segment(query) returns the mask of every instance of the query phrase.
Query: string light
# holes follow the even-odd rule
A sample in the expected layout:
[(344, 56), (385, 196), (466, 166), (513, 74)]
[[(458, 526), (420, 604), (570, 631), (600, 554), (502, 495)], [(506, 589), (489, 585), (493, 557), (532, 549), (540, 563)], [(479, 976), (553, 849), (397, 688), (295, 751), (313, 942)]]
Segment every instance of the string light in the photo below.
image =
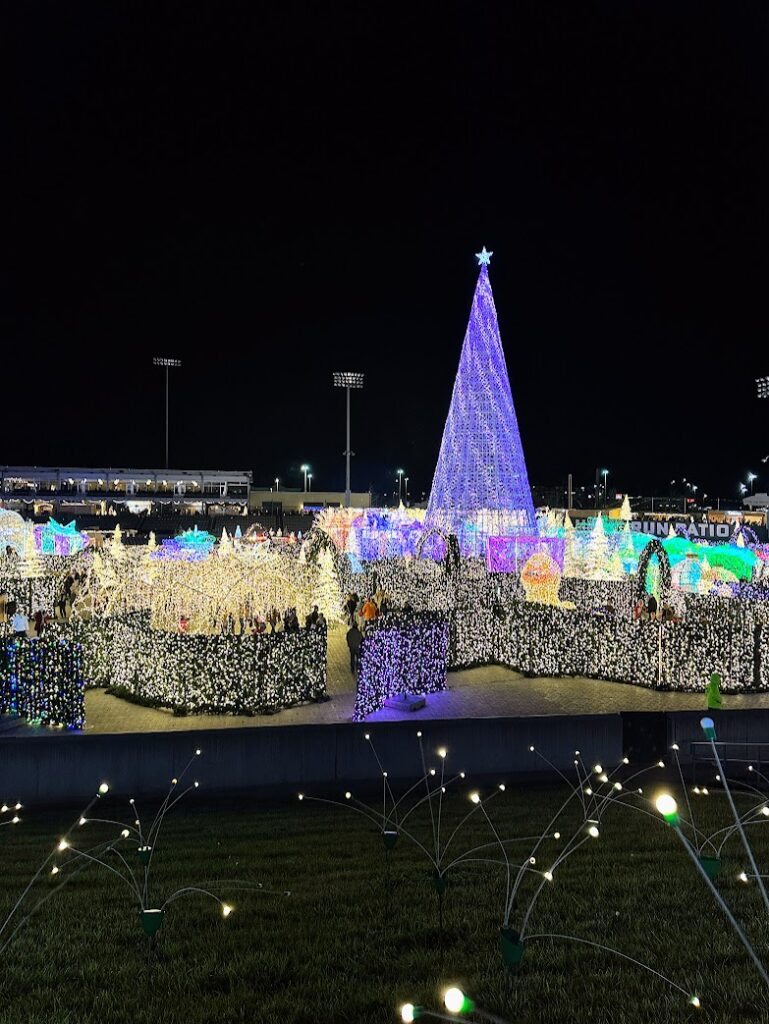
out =
[(438, 692), (446, 688), (449, 623), (446, 616), (436, 612), (412, 612), (387, 617), (367, 629), (361, 647), (356, 697), (353, 719), (359, 721), (384, 706), (386, 699), (402, 694), (422, 694)]

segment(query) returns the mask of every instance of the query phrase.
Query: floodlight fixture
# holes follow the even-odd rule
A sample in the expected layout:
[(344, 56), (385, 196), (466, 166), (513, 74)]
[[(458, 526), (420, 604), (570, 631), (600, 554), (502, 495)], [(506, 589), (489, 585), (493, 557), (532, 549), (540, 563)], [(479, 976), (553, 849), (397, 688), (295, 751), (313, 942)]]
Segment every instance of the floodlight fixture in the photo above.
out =
[(350, 461), (352, 453), (350, 439), (350, 389), (363, 389), (364, 374), (360, 372), (344, 371), (332, 372), (333, 386), (346, 389), (346, 448), (344, 452), (346, 463), (345, 507), (349, 508), (351, 504)]
[(341, 371), (332, 373), (334, 387), (362, 389), (364, 381), (364, 374), (359, 372)]

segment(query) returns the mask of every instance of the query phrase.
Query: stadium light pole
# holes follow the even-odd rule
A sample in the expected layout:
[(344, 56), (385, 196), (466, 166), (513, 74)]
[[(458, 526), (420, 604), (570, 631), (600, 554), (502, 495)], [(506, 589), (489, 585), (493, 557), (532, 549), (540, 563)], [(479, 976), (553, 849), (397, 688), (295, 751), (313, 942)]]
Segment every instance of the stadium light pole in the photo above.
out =
[(404, 469), (397, 469), (398, 487), (398, 496), (399, 504), (402, 500), (402, 482), (404, 474)]
[(334, 387), (344, 388), (346, 392), (346, 448), (344, 453), (346, 458), (345, 501), (345, 507), (349, 508), (351, 504), (350, 459), (352, 455), (350, 437), (350, 389), (363, 389), (364, 374), (359, 372), (342, 371), (332, 373)]
[(169, 369), (173, 367), (181, 367), (181, 360), (163, 357), (153, 357), (153, 365), (165, 368), (165, 468), (169, 469)]
[(308, 472), (310, 468), (308, 464), (303, 464), (300, 468), (304, 475), (304, 492), (307, 493), (308, 479)]

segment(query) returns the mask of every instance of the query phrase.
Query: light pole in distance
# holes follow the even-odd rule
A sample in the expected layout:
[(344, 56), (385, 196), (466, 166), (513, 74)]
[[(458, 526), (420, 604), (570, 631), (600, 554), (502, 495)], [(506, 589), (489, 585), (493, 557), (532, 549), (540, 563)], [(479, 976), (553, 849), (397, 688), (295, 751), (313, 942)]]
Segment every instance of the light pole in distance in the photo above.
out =
[(404, 469), (397, 469), (398, 489), (398, 500), (400, 505), (402, 499), (402, 482), (404, 473)]
[(359, 372), (341, 371), (332, 373), (334, 387), (344, 388), (346, 392), (346, 448), (344, 453), (346, 458), (345, 499), (345, 507), (349, 508), (351, 504), (350, 459), (352, 455), (350, 437), (350, 390), (355, 389), (363, 389), (364, 374)]
[(303, 464), (300, 468), (304, 475), (304, 492), (307, 492), (308, 486), (308, 472), (310, 468), (307, 464)]
[(163, 357), (153, 357), (153, 365), (165, 368), (165, 468), (169, 469), (169, 368), (176, 368), (181, 366), (181, 360)]

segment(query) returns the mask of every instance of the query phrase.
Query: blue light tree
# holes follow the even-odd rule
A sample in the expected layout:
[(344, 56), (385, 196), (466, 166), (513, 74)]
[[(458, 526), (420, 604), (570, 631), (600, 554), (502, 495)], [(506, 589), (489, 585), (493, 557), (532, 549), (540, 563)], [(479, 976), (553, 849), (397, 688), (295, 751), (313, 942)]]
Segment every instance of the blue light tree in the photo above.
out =
[(480, 269), (428, 505), (426, 525), (457, 535), (463, 555), (485, 555), (487, 536), (497, 535), (512, 536), (536, 533), (536, 522), (523, 451), (498, 324), (488, 269), (491, 253), (484, 248), (477, 255)]

